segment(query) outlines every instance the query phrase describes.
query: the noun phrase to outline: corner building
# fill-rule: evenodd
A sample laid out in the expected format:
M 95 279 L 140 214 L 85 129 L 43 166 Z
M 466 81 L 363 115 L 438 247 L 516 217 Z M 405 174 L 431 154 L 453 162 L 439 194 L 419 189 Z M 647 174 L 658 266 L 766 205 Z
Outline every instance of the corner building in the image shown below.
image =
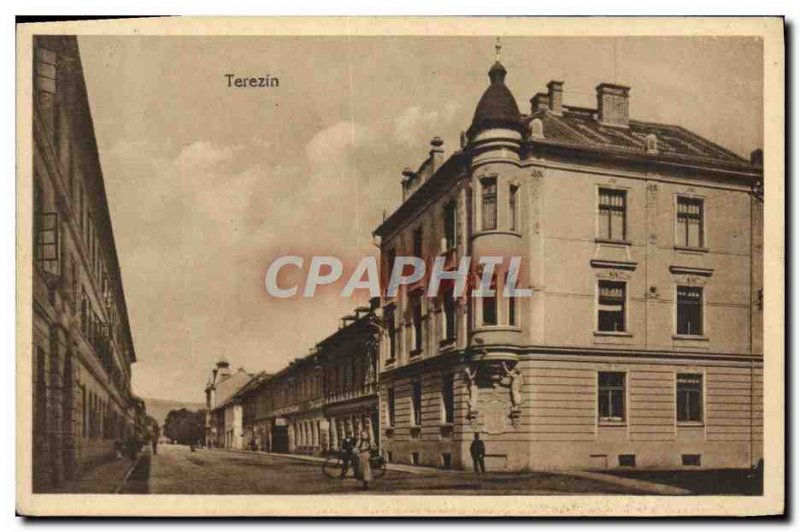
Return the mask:
M 532 298 L 503 297 L 506 275 L 501 267 L 493 283 L 496 297 L 452 299 L 447 287 L 435 298 L 424 297 L 425 285 L 403 286 L 396 297 L 382 300 L 385 340 L 381 345 L 380 388 L 382 444 L 390 461 L 448 468 L 471 468 L 469 446 L 475 432 L 486 442 L 486 468 L 494 471 L 567 468 L 747 468 L 762 458 L 762 343 L 761 202 L 754 190 L 763 180 L 761 151 L 745 159 L 681 127 L 634 120 L 628 116 L 629 87 L 604 83 L 597 85 L 597 108 L 574 107 L 564 103 L 564 82 L 554 80 L 532 98 L 529 113 L 522 113 L 505 83 L 506 70 L 498 60 L 489 71 L 490 81 L 458 150 L 445 159 L 440 138 L 434 138 L 429 156 L 417 170 L 403 170 L 403 204 L 374 231 L 380 239 L 382 276 L 386 279 L 396 256 L 416 255 L 430 265 L 441 255 L 452 270 L 461 256 L 522 256 L 523 268 L 516 288 L 531 288 Z

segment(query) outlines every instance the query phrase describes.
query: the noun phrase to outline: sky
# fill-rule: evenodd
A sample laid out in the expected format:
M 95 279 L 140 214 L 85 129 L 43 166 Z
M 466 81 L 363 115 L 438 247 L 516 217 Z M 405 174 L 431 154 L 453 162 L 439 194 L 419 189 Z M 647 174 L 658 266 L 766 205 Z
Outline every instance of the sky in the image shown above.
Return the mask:
M 400 204 L 402 168 L 417 168 L 428 154 L 432 136 L 444 138 L 445 157 L 457 148 L 460 132 L 468 128 L 478 100 L 488 84 L 487 72 L 495 58 L 494 37 L 194 37 L 80 36 L 79 43 L 137 358 L 133 371 L 133 390 L 143 397 L 202 402 L 204 386 L 216 361 L 224 355 L 234 369 L 275 372 L 336 330 L 340 318 L 368 300 L 366 293 L 347 300 L 329 291 L 313 299 L 273 299 L 264 289 L 264 274 L 271 261 L 284 254 L 333 255 L 348 260 L 378 253 L 370 232 Z M 763 145 L 762 42 L 749 38 L 659 38 L 504 37 L 501 60 L 508 71 L 506 82 L 524 113 L 529 109 L 529 99 L 552 79 L 564 80 L 564 104 L 595 107 L 595 85 L 606 81 L 630 86 L 630 116 L 635 119 L 680 125 L 744 156 Z M 280 86 L 272 88 L 230 88 L 225 74 L 278 77 Z

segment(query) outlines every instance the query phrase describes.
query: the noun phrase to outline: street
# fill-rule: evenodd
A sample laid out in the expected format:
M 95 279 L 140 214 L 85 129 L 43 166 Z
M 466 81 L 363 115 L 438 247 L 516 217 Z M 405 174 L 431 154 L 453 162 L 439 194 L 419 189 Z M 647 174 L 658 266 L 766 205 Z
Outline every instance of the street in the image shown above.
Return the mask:
M 470 472 L 433 470 L 420 468 L 412 472 L 389 470 L 384 478 L 371 483 L 369 492 L 359 489 L 359 483 L 351 478 L 344 480 L 330 479 L 323 475 L 320 463 L 300 460 L 290 457 L 216 449 L 198 449 L 192 453 L 188 447 L 177 445 L 161 445 L 156 456 L 151 456 L 148 448 L 141 463 L 124 486 L 123 493 L 180 494 L 320 494 L 326 493 L 381 494 L 427 494 L 558 495 L 582 493 L 603 494 L 638 494 L 653 493 L 647 485 L 617 482 L 605 476 L 591 477 L 569 474 L 541 472 L 529 473 L 491 473 L 478 476 Z

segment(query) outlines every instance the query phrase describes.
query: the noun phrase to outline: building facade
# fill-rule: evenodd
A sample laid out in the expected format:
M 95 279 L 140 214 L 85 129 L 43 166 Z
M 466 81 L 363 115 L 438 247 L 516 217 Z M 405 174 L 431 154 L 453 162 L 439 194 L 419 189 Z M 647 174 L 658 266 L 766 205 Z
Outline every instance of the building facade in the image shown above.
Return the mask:
M 353 436 L 359 436 L 363 430 L 368 430 L 374 444 L 380 444 L 380 427 L 378 397 L 379 351 L 381 333 L 381 322 L 376 312 L 379 301 L 376 297 L 374 306 L 357 308 L 353 314 L 342 319 L 342 327 L 317 345 L 317 352 L 322 366 L 324 399 L 324 415 L 328 429 L 327 434 L 321 434 L 329 449 L 339 449 L 343 438 L 349 433 Z
M 235 373 L 231 373 L 229 362 L 223 357 L 216 365 L 205 387 L 206 409 L 205 443 L 207 447 L 243 449 L 244 434 L 243 423 L 243 408 L 240 397 L 236 394 L 255 377 L 240 367 Z
M 322 369 L 315 351 L 303 357 L 296 359 L 283 369 L 275 374 L 266 378 L 245 395 L 245 410 L 248 414 L 244 431 L 253 437 L 249 443 L 254 443 L 257 449 L 271 452 L 297 454 L 321 454 L 327 437 L 327 424 L 323 415 Z
M 32 277 L 33 299 L 32 363 L 33 447 L 33 491 L 49 491 L 84 468 L 114 455 L 114 443 L 134 435 L 137 404 L 131 393 L 131 366 L 136 360 L 120 271 L 77 42 L 73 36 L 39 36 L 34 38 L 33 157 L 33 259 Z
M 380 300 L 376 298 L 372 306 L 357 308 L 354 314 L 344 317 L 340 328 L 315 346 L 308 355 L 297 359 L 274 375 L 260 374 L 232 396 L 229 405 L 240 405 L 242 410 L 243 436 L 242 445 L 248 449 L 280 453 L 319 455 L 331 449 L 339 449 L 343 437 L 348 433 L 356 435 L 366 428 L 376 444 L 380 441 L 378 395 L 378 355 L 381 332 L 381 323 L 378 314 Z
M 425 297 L 423 280 L 382 301 L 386 340 L 380 350 L 383 447 L 391 461 L 449 468 L 471 468 L 469 446 L 475 432 L 485 441 L 487 469 L 749 467 L 762 457 L 763 395 L 761 207 L 753 186 L 764 178 L 759 152 L 749 161 L 681 127 L 634 120 L 628 116 L 630 88 L 605 82 L 597 86 L 597 108 L 570 107 L 564 100 L 564 82 L 554 81 L 532 98 L 530 112 L 522 114 L 505 83 L 506 70 L 498 60 L 489 71 L 490 84 L 480 100 L 459 150 L 445 159 L 438 137 L 420 168 L 403 171 L 403 203 L 374 232 L 380 239 L 382 276 L 386 280 L 396 257 L 414 255 L 430 265 L 440 256 L 448 269 L 457 269 L 461 257 L 473 257 L 472 279 L 486 271 L 473 263 L 479 257 L 503 257 L 491 280 L 494 296 L 453 298 L 453 286 L 444 285 L 435 298 Z M 522 267 L 516 283 L 509 273 L 510 257 L 521 257 Z M 532 297 L 508 297 L 508 289 L 531 289 Z

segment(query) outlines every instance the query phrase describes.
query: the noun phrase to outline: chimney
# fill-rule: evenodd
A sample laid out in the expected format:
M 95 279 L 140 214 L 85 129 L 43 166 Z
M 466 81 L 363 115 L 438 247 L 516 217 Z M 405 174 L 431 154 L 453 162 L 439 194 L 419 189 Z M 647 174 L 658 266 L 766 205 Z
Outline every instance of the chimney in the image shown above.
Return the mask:
M 628 127 L 629 125 L 628 103 L 629 87 L 607 83 L 602 83 L 596 87 L 597 95 L 598 119 L 602 124 L 615 126 Z
M 531 114 L 533 114 L 540 110 L 548 108 L 548 94 L 544 93 L 538 93 L 530 100 L 531 106 Z
M 750 157 L 750 163 L 754 166 L 759 167 L 763 167 L 763 150 L 759 149 L 755 149 L 757 150 L 752 151 Z
M 230 370 L 229 363 L 224 358 L 217 363 L 217 369 L 219 377 L 220 382 L 230 377 Z
M 563 93 L 563 85 L 565 84 L 561 81 L 552 80 L 547 85 L 548 90 L 547 99 L 550 110 L 555 114 L 559 115 L 562 113 Z
M 442 146 L 443 145 L 443 141 L 440 137 L 436 136 L 430 142 L 431 146 L 430 155 L 430 176 L 440 167 L 443 162 L 444 158 Z

